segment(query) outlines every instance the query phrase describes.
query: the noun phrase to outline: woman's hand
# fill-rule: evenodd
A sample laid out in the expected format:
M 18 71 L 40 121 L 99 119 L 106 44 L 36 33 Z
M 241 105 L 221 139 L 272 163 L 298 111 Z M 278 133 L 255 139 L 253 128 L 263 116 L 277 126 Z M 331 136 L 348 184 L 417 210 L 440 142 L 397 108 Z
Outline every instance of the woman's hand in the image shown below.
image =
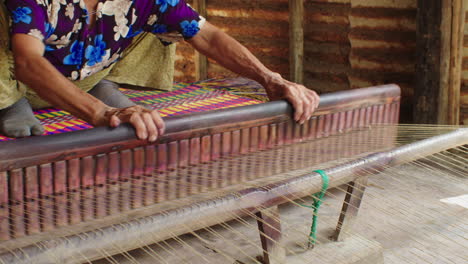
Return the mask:
M 274 100 L 286 99 L 292 104 L 295 111 L 294 119 L 301 124 L 305 122 L 310 119 L 313 113 L 318 106 L 320 99 L 316 92 L 312 90 L 307 89 L 305 86 L 285 80 L 278 74 L 274 74 L 274 76 L 267 81 L 267 82 L 263 84 L 271 101 Z
M 125 108 L 110 108 L 106 110 L 104 114 L 104 118 L 98 121 L 96 125 L 103 125 L 107 126 L 116 127 L 123 123 L 130 123 L 136 130 L 137 137 L 141 140 L 146 140 L 153 142 L 157 140 L 159 136 L 164 135 L 165 126 L 164 122 L 157 111 L 158 110 L 150 110 L 139 105 L 129 107 Z

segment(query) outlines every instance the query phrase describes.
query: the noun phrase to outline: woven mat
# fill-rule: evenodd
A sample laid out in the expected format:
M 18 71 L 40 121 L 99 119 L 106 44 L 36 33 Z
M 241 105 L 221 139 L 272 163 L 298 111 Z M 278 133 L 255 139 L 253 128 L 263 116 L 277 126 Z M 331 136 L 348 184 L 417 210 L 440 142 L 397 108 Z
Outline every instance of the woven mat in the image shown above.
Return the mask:
M 216 89 L 216 87 L 223 87 L 223 90 L 227 91 L 238 96 L 250 98 L 264 102 L 267 102 L 268 100 L 267 94 L 264 88 L 258 83 L 249 79 L 243 78 L 228 78 L 226 79 L 221 79 L 207 80 L 203 82 L 205 87 L 209 88 Z
M 153 109 L 157 109 L 162 117 L 227 108 L 263 103 L 261 99 L 253 99 L 258 96 L 255 92 L 252 97 L 248 97 L 243 94 L 238 94 L 242 86 L 248 94 L 250 90 L 258 90 L 258 86 L 254 89 L 255 82 L 237 78 L 235 79 L 209 80 L 190 84 L 188 83 L 174 83 L 175 90 L 171 92 L 159 91 L 146 91 L 122 89 L 122 92 L 128 96 L 133 101 L 139 104 L 150 105 Z M 49 108 L 35 111 L 36 116 L 44 126 L 46 131 L 43 135 L 49 135 L 93 128 L 91 125 L 71 115 L 67 112 L 56 108 Z M 13 140 L 0 135 L 0 141 Z

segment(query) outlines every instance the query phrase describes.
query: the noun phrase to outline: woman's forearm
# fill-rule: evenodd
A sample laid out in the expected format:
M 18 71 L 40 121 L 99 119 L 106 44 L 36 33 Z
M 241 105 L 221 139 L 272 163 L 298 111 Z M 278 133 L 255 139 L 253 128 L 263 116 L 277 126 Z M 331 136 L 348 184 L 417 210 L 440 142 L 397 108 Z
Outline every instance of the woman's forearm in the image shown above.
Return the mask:
M 15 60 L 15 70 L 16 78 L 30 87 L 43 99 L 47 101 L 56 107 L 63 109 L 80 118 L 96 126 L 107 126 L 116 127 L 122 122 L 131 124 L 136 130 L 137 137 L 142 140 L 148 140 L 154 142 L 158 137 L 164 133 L 164 123 L 157 111 L 158 110 L 150 110 L 138 105 L 122 108 L 114 108 L 108 106 L 98 99 L 80 89 L 65 77 L 46 59 L 43 56 L 45 48 L 43 43 L 36 38 L 23 34 L 15 34 L 12 38 L 12 47 Z
M 199 33 L 189 41 L 195 49 L 208 57 L 213 59 L 226 68 L 245 77 L 255 80 L 264 86 L 268 95 L 271 100 L 286 99 L 292 104 L 295 110 L 294 119 L 302 124 L 311 117 L 313 112 L 318 106 L 319 102 L 319 98 L 315 91 L 308 89 L 302 85 L 287 81 L 278 74 L 271 71 L 267 68 L 245 47 L 228 35 L 209 23 L 206 23 Z
M 265 86 L 273 79 L 279 77 L 279 74 L 273 72 L 267 68 L 246 48 L 237 41 L 211 24 L 207 22 L 202 29 L 194 38 L 189 41 L 193 47 L 201 53 L 214 60 L 227 69 L 245 77 L 255 80 Z
M 95 125 L 102 123 L 99 117 L 103 117 L 104 113 L 108 107 L 99 100 L 80 89 L 65 77 L 43 57 L 38 55 L 30 55 L 15 59 L 15 74 L 17 79 L 25 84 L 32 89 L 43 99 L 50 103 L 55 107 L 63 109 L 80 118 Z

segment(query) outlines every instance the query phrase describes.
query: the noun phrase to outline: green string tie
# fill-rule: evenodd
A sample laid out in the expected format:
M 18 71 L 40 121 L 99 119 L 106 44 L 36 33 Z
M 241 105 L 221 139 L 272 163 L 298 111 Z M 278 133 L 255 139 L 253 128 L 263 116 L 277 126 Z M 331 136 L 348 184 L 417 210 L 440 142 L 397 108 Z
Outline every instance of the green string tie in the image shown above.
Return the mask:
M 317 170 L 313 172 L 315 172 L 321 175 L 322 179 L 322 188 L 320 192 L 313 195 L 314 201 L 313 206 L 306 206 L 306 207 L 314 209 L 311 228 L 309 236 L 309 247 L 313 247 L 316 243 L 317 233 L 318 211 L 320 206 L 323 202 L 323 198 L 328 188 L 329 184 L 329 178 L 323 170 Z

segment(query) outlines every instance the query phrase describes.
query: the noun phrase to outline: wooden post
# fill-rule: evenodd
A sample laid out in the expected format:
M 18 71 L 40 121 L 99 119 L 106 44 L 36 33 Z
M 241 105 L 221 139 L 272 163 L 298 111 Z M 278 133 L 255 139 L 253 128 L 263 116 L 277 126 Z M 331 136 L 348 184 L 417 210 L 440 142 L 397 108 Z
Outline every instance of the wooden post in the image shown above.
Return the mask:
M 264 264 L 281 264 L 285 263 L 286 257 L 286 253 L 285 249 L 282 245 L 282 237 L 280 220 L 280 215 L 279 211 L 278 206 L 273 206 L 275 207 L 268 208 L 255 214 L 258 218 L 257 222 L 260 233 L 261 242 L 264 253 Z
M 207 57 L 203 55 L 196 51 L 195 52 L 195 62 L 196 80 L 204 80 L 208 78 L 208 61 Z M 199 14 L 205 18 L 207 17 L 206 0 L 194 0 L 194 4 Z
M 349 183 L 346 195 L 344 201 L 342 209 L 335 232 L 331 239 L 337 241 L 342 241 L 348 235 L 358 213 L 360 206 L 365 190 L 367 183 L 368 177 L 361 177 L 352 182 Z
M 449 124 L 455 125 L 459 123 L 462 62 L 462 55 L 465 18 L 464 5 L 464 0 L 436 0 L 430 1 L 422 0 L 418 0 L 417 29 L 417 67 L 416 71 L 417 75 L 415 95 L 414 121 L 417 123 L 426 123 Z
M 448 124 L 455 125 L 459 125 L 460 121 L 461 99 L 460 95 L 461 93 L 461 83 L 463 67 L 462 68 L 463 60 L 464 38 L 466 11 L 465 13 L 465 8 L 467 4 L 465 0 L 459 0 L 455 1 L 452 1 L 452 15 L 453 13 L 452 22 L 451 48 L 450 61 L 450 81 L 449 88 L 446 94 L 447 100 L 443 104 L 448 106 L 448 110 L 445 117 L 443 114 L 442 118 L 446 118 Z
M 298 83 L 303 83 L 303 79 L 304 71 L 303 67 L 304 45 L 304 0 L 289 0 L 289 22 L 290 28 L 289 32 L 290 36 L 289 35 L 290 42 L 289 46 L 290 52 L 290 77 L 291 81 Z

